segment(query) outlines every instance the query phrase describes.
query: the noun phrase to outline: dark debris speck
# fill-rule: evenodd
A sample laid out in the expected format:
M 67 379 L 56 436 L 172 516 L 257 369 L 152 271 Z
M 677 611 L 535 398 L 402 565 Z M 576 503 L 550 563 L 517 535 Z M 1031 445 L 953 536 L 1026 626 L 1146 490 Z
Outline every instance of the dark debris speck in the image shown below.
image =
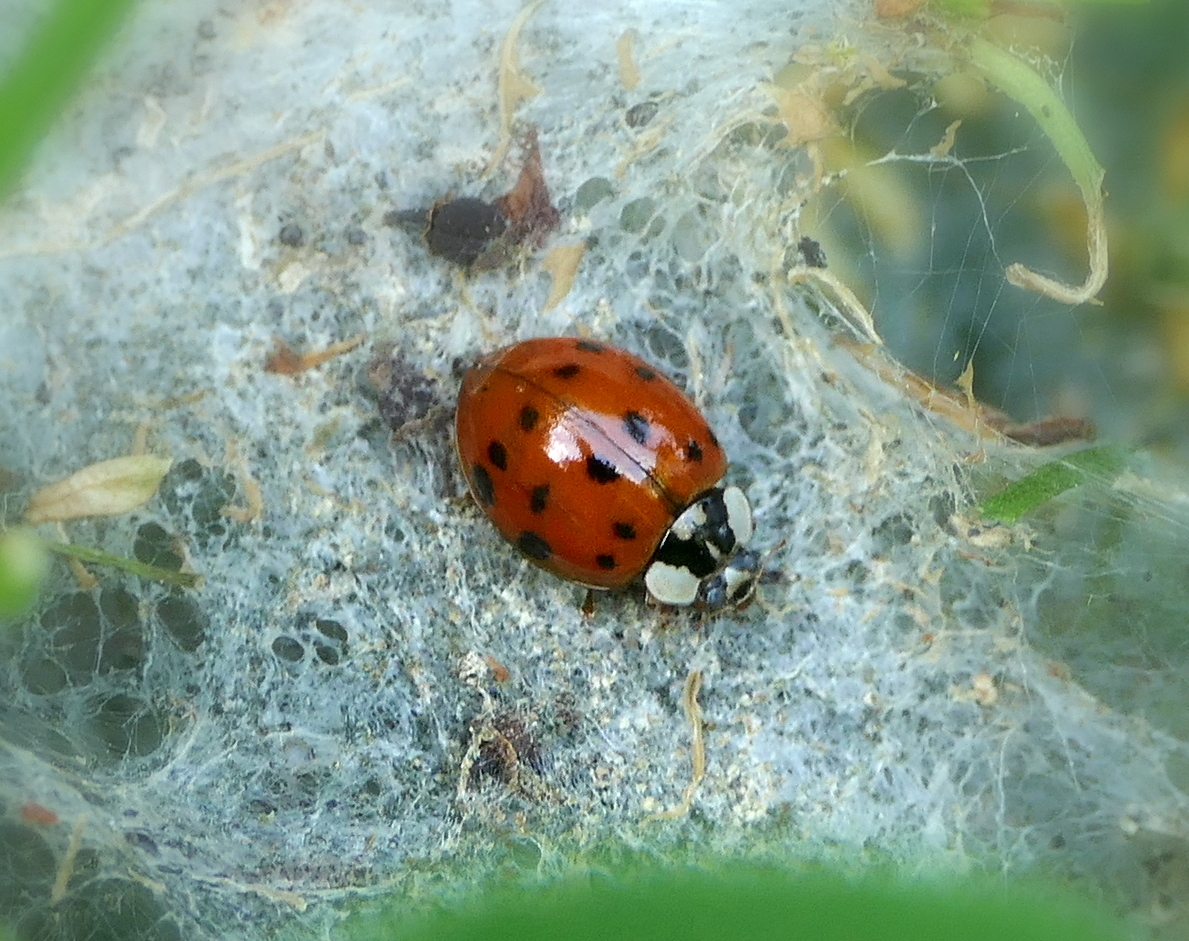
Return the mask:
M 659 104 L 654 101 L 644 101 L 628 109 L 625 115 L 625 121 L 629 127 L 636 128 L 644 127 L 651 122 L 659 111 Z
M 282 226 L 278 234 L 278 241 L 289 247 L 299 247 L 304 244 L 305 236 L 301 227 L 294 223 L 288 223 Z
M 391 429 L 399 432 L 412 422 L 422 420 L 438 402 L 437 386 L 433 380 L 407 360 L 399 347 L 393 347 L 388 354 L 376 357 L 371 363 L 367 371 L 368 378 L 377 392 L 379 414 Z

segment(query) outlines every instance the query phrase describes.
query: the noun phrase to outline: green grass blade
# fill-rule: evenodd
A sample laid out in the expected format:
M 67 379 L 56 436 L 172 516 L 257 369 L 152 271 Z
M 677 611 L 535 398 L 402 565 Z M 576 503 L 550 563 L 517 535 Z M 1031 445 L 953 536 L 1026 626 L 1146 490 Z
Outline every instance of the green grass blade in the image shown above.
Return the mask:
M 1058 495 L 1091 480 L 1108 480 L 1114 477 L 1125 467 L 1128 451 L 1114 444 L 1082 450 L 1042 466 L 1024 478 L 1009 485 L 983 501 L 978 508 L 982 516 L 1006 523 L 1014 523 L 1025 514 L 1043 505 Z
M 145 579 L 152 580 L 179 587 L 196 588 L 201 586 L 204 577 L 198 574 L 165 569 L 87 546 L 43 540 L 41 545 L 48 551 L 92 564 L 113 567 Z

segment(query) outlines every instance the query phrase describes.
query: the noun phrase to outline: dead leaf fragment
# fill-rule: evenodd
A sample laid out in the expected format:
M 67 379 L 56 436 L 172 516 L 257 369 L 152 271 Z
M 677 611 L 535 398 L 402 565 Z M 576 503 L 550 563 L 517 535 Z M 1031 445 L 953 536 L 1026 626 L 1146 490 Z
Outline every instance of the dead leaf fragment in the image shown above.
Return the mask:
M 949 155 L 955 142 L 956 134 L 962 123 L 960 119 L 952 122 L 948 125 L 941 141 L 930 149 L 931 156 L 940 157 L 944 157 Z
M 360 334 L 345 341 L 334 343 L 323 349 L 309 351 L 305 353 L 298 353 L 278 338 L 274 338 L 274 350 L 265 363 L 264 371 L 284 375 L 295 375 L 316 367 L 353 349 L 363 341 L 364 337 Z
M 635 31 L 630 29 L 624 31 L 617 40 L 616 45 L 620 78 L 625 89 L 632 91 L 639 83 L 641 78 L 639 70 L 634 60 L 634 45 Z
M 50 898 L 51 905 L 57 905 L 65 897 L 69 884 L 70 879 L 73 874 L 76 860 L 82 845 L 83 834 L 86 827 L 87 820 L 86 816 L 80 816 L 76 821 L 65 853 L 61 859 L 51 891 Z
M 305 369 L 302 363 L 302 357 L 282 340 L 274 337 L 274 350 L 269 356 L 264 366 L 264 371 L 285 375 L 297 375 Z
M 247 502 L 243 506 L 229 504 L 221 508 L 220 514 L 241 523 L 247 523 L 257 520 L 263 515 L 264 505 L 263 492 L 258 482 L 251 474 L 244 459 L 240 456 L 234 440 L 228 440 L 225 463 L 236 471 Z
M 560 221 L 560 213 L 551 203 L 548 187 L 545 181 L 536 127 L 527 132 L 525 161 L 515 185 L 509 192 L 496 199 L 493 204 L 507 219 L 512 229 L 512 241 L 518 244 L 527 242 L 534 247 L 539 247 L 548 233 L 557 227 Z
M 893 75 L 879 59 L 870 54 L 863 53 L 858 56 L 858 60 L 866 69 L 866 79 L 859 84 L 864 86 L 874 83 L 876 87 L 886 90 L 892 90 L 902 88 L 908 84 L 906 80 Z
M 900 18 L 914 14 L 923 4 L 923 0 L 875 0 L 874 9 L 876 17 L 881 19 Z
M 80 590 L 87 591 L 92 590 L 99 586 L 99 581 L 83 564 L 78 558 L 69 558 L 67 561 L 73 575 Z
M 500 684 L 506 683 L 510 680 L 511 676 L 510 670 L 503 664 L 490 655 L 486 655 L 486 662 L 491 670 L 493 679 Z
M 559 245 L 550 250 L 542 260 L 541 265 L 550 275 L 552 280 L 550 292 L 543 309 L 546 313 L 554 308 L 569 292 L 581 260 L 587 248 L 587 243 L 584 241 L 569 245 Z
M 26 522 L 33 523 L 68 520 L 93 516 L 110 516 L 124 513 L 142 505 L 152 498 L 172 463 L 170 459 L 147 455 L 131 455 L 95 463 L 62 480 L 43 488 L 31 497 L 26 513 Z
M 32 801 L 23 805 L 20 809 L 19 814 L 22 821 L 27 824 L 43 827 L 53 826 L 58 823 L 60 818 L 55 812 L 41 804 Z
M 1093 441 L 1097 435 L 1097 429 L 1093 422 L 1080 418 L 1068 416 L 1052 416 L 1030 422 L 1017 424 L 1005 424 L 997 429 L 1004 435 L 1022 444 L 1037 447 L 1046 447 L 1068 443 L 1072 441 Z
M 684 685 L 682 700 L 686 718 L 692 730 L 692 777 L 684 792 L 682 801 L 675 807 L 649 815 L 643 822 L 647 823 L 658 820 L 670 820 L 688 816 L 693 804 L 693 799 L 706 772 L 706 754 L 703 715 L 698 699 L 703 679 L 702 671 L 695 669 L 689 672 Z
M 545 0 L 532 0 L 521 11 L 514 20 L 501 45 L 498 75 L 498 99 L 500 115 L 500 138 L 495 152 L 486 172 L 490 172 L 503 158 L 511 142 L 511 127 L 514 111 L 519 102 L 539 94 L 541 90 L 523 72 L 519 61 L 518 44 L 522 28 Z
M 787 127 L 788 134 L 781 144 L 794 147 L 813 142 L 820 141 L 838 134 L 839 128 L 824 103 L 819 97 L 801 90 L 787 90 L 774 85 L 764 86 L 777 105 L 779 121 Z

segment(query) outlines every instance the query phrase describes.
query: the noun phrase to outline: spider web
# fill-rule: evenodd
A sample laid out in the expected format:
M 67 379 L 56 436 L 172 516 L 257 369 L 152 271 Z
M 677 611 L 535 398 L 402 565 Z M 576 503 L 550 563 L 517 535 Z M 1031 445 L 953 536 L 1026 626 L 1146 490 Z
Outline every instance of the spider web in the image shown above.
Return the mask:
M 853 98 L 850 139 L 865 144 L 856 166 L 820 187 L 811 150 L 791 145 L 768 86 L 785 69 L 867 83 L 860 42 L 893 59 L 849 7 L 762 3 L 719 5 L 657 2 L 585 11 L 497 2 L 378 12 L 334 3 L 229 12 L 212 5 L 143 10 L 105 75 L 61 129 L 1 222 L 0 277 L 12 316 L 0 323 L 10 427 L 0 439 L 0 464 L 20 481 L 5 510 L 15 524 L 24 496 L 90 462 L 129 452 L 140 426 L 150 450 L 175 459 L 156 499 L 131 515 L 68 524 L 72 541 L 206 576 L 203 589 L 186 593 L 98 570 L 95 588 L 60 567 L 36 610 L 6 638 L 0 784 L 0 896 L 18 937 L 216 937 L 330 930 L 343 908 L 375 897 L 412 908 L 493 876 L 563 874 L 623 851 L 685 862 L 716 852 L 808 864 L 877 859 L 918 871 L 1060 872 L 1149 917 L 1176 917 L 1163 903 L 1188 833 L 1184 736 L 1185 494 L 1137 457 L 1126 474 L 1081 488 L 1015 528 L 976 520 L 977 497 L 1049 459 L 959 420 L 904 390 L 902 363 L 947 386 L 973 356 L 978 397 L 1024 421 L 1097 396 L 1102 372 L 1075 360 L 1085 318 L 1006 286 L 1001 271 L 1015 259 L 1074 278 L 1080 269 L 1020 219 L 1061 169 L 1025 116 L 964 122 L 948 155 L 929 155 L 948 125 L 925 81 Z M 638 594 L 609 595 L 585 618 L 581 592 L 520 560 L 465 498 L 448 427 L 460 362 L 517 338 L 564 333 L 596 336 L 625 346 L 671 374 L 704 408 L 752 505 L 774 575 L 752 607 L 709 620 L 648 609 Z M 552 243 L 587 246 L 568 295 L 547 310 L 550 282 L 538 260 L 466 277 L 384 218 L 453 193 L 494 199 L 516 180 L 520 128 L 537 126 L 546 180 L 564 220 Z M 264 371 L 276 336 L 296 350 L 322 350 L 363 334 L 363 344 L 292 377 Z M 695 775 L 683 691 L 698 670 L 707 766 L 686 814 L 674 814 Z M 496 73 L 499 62 L 540 91 L 517 100 L 502 162 Z M 804 236 L 823 241 L 829 268 L 811 271 L 795 248 Z M 912 225 L 880 206 L 879 173 Z M 628 45 L 641 77 L 634 86 L 620 56 Z

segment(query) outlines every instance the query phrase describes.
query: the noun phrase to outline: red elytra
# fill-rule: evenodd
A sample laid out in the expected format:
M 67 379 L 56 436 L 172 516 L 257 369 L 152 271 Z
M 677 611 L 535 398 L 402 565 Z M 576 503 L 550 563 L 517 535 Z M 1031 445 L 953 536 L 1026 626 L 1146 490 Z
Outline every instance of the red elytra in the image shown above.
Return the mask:
M 482 359 L 464 376 L 456 417 L 457 450 L 472 493 L 504 537 L 533 562 L 562 577 L 593 588 L 621 589 L 646 572 L 648 591 L 664 603 L 717 607 L 737 597 L 754 582 L 752 554 L 735 553 L 751 535 L 750 509 L 738 488 L 718 488 L 727 466 L 725 454 L 701 412 L 670 379 L 632 353 L 595 341 L 569 337 L 531 339 L 499 350 Z M 702 583 L 714 577 L 725 583 L 706 596 Z M 679 573 L 683 586 L 670 590 L 666 574 Z

